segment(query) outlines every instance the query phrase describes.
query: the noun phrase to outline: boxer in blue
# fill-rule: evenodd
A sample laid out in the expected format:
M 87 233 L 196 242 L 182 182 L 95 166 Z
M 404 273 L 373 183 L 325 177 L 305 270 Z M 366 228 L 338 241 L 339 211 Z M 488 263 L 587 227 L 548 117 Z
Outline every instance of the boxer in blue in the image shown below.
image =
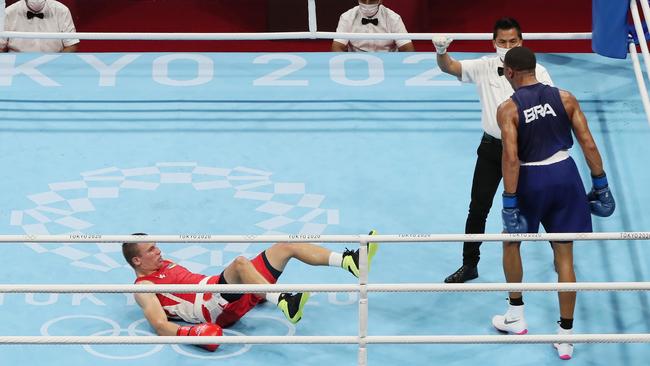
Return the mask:
M 537 233 L 540 222 L 548 233 L 592 232 L 591 214 L 606 217 L 614 213 L 615 205 L 603 167 L 603 162 L 578 102 L 571 93 L 539 83 L 535 75 L 536 57 L 530 49 L 523 47 L 509 49 L 504 61 L 504 75 L 515 91 L 511 98 L 501 104 L 497 111 L 497 120 L 501 131 L 503 147 L 502 164 L 504 186 L 502 215 L 505 233 Z M 512 291 L 509 295 L 510 304 L 505 314 L 493 317 L 492 323 L 499 331 L 517 334 L 527 334 L 522 293 Z M 555 268 L 560 282 L 576 282 L 573 264 L 573 242 L 552 242 Z M 503 246 L 503 266 L 507 282 L 522 282 L 523 274 L 520 252 L 520 242 L 506 242 Z M 560 320 L 558 334 L 572 334 L 576 292 L 559 292 Z M 567 151 L 573 146 L 572 130 L 581 148 L 592 176 L 593 187 L 588 195 L 585 190 L 575 163 Z M 571 359 L 574 345 L 566 343 L 554 344 L 561 359 Z

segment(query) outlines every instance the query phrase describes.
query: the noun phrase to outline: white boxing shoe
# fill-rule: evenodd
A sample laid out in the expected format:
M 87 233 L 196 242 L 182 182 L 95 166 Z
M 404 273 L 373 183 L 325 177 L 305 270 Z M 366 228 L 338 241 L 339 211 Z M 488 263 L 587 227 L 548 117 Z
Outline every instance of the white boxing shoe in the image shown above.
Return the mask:
M 527 334 L 527 324 L 524 317 L 524 305 L 517 306 L 509 305 L 508 309 L 504 315 L 495 315 L 492 319 L 492 324 L 497 330 L 511 334 L 522 335 Z
M 567 343 L 554 343 L 553 346 L 557 350 L 559 358 L 563 360 L 568 360 L 572 358 L 573 350 L 574 348 L 573 344 Z M 559 327 L 558 331 L 558 335 L 569 335 L 573 334 L 573 329 L 564 329 Z

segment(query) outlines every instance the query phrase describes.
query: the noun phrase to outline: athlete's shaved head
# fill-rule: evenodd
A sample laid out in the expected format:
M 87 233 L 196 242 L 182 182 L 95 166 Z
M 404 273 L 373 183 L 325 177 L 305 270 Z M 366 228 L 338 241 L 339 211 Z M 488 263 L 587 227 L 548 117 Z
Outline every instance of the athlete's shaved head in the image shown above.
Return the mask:
M 504 66 L 512 69 L 516 71 L 534 71 L 536 66 L 536 57 L 533 51 L 528 48 L 521 46 L 523 47 L 515 47 L 510 49 L 506 54 L 504 61 Z

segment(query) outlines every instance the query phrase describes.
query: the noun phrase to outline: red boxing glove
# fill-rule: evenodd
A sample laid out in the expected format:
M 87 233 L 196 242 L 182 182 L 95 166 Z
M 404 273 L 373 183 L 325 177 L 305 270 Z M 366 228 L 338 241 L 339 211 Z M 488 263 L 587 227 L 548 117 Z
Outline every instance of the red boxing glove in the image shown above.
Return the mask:
M 211 323 L 203 323 L 198 325 L 190 326 L 180 326 L 177 331 L 177 336 L 222 336 L 223 334 L 222 328 L 219 325 Z M 219 346 L 219 344 L 203 344 L 201 345 L 196 345 L 209 351 L 214 352 Z

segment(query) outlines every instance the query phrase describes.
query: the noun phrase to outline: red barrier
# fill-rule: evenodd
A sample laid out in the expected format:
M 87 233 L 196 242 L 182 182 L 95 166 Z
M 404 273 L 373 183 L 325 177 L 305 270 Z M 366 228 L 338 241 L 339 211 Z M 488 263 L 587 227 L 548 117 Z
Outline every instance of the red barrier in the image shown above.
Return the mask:
M 307 0 L 59 0 L 71 9 L 78 32 L 241 32 L 304 31 L 308 30 L 307 15 Z M 591 0 L 573 0 L 569 1 L 551 0 L 502 0 L 498 1 L 472 0 L 443 1 L 439 0 L 384 0 L 385 5 L 399 13 L 410 32 L 491 32 L 494 21 L 501 16 L 511 16 L 519 20 L 525 32 L 591 32 Z M 79 48 L 80 52 L 159 51 L 281 51 L 285 52 L 314 51 L 329 51 L 331 41 L 324 40 L 270 41 L 99 41 L 83 40 Z M 355 0 L 316 0 L 319 30 L 334 31 L 341 12 L 356 5 Z M 591 52 L 590 41 L 531 41 L 526 44 L 540 52 Z M 451 51 L 492 51 L 491 43 L 486 41 L 455 42 Z M 419 51 L 431 51 L 432 47 L 430 41 L 418 41 L 415 48 Z M 16 0 L 7 0 L 8 5 Z

